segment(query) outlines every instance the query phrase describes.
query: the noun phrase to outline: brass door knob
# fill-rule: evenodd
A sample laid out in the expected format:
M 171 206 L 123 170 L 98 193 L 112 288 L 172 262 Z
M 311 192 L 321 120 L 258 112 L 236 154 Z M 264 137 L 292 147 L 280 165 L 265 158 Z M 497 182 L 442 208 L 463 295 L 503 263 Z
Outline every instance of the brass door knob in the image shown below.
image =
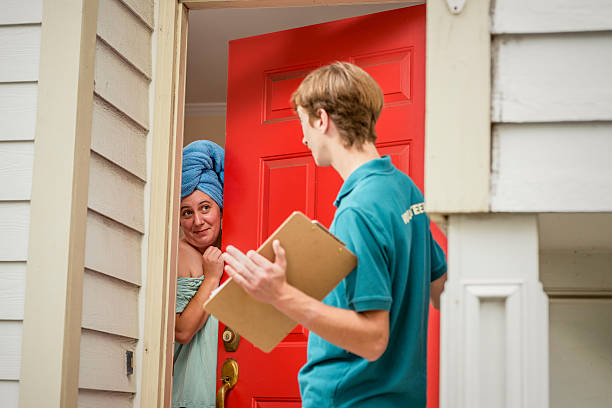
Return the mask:
M 232 330 L 230 327 L 226 327 L 222 334 L 222 338 L 224 347 L 227 352 L 234 352 L 237 350 L 240 340 L 240 335 Z
M 224 408 L 225 399 L 227 392 L 233 388 L 236 384 L 238 380 L 238 375 L 239 369 L 237 361 L 233 359 L 229 358 L 223 364 L 221 372 L 222 376 L 221 377 L 222 385 L 219 389 L 217 393 L 216 400 L 216 408 Z

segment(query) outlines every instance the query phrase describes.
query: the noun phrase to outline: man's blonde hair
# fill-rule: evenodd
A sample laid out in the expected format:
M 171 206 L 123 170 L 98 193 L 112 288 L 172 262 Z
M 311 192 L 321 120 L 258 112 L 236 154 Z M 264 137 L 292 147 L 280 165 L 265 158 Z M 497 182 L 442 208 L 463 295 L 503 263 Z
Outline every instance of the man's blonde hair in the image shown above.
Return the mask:
M 360 150 L 365 142 L 376 142 L 375 125 L 383 106 L 384 100 L 383 94 L 379 86 L 370 75 L 358 66 L 345 62 L 336 62 L 329 65 L 321 67 L 309 73 L 291 97 L 291 101 L 295 110 L 299 107 L 303 108 L 309 116 L 309 124 L 316 118 L 320 117 L 319 109 L 324 109 L 337 127 L 346 148 L 354 145 Z

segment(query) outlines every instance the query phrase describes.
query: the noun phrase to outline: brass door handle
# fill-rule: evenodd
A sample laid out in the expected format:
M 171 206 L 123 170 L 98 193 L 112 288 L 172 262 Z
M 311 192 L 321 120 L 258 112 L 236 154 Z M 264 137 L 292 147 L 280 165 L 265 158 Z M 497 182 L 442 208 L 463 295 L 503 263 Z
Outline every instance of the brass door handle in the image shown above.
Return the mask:
M 217 393 L 216 400 L 216 408 L 224 408 L 226 393 L 233 388 L 236 384 L 238 380 L 238 364 L 236 360 L 229 358 L 223 364 L 221 374 L 221 380 L 223 383 L 219 389 Z

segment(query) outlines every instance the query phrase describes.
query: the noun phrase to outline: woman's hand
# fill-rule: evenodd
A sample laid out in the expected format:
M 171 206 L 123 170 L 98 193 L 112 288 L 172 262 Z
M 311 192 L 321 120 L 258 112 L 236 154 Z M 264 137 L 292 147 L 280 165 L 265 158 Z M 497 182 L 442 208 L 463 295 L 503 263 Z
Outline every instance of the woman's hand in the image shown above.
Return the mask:
M 205 279 L 215 279 L 217 284 L 221 277 L 223 272 L 224 262 L 222 257 L 222 253 L 220 249 L 216 247 L 211 245 L 204 252 L 202 256 L 204 271 Z

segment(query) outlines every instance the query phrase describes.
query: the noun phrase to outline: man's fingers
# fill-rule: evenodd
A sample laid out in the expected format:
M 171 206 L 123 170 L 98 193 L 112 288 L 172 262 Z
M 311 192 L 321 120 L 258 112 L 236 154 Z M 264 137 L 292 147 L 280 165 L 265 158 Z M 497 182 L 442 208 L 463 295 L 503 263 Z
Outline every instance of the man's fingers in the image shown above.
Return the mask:
M 222 255 L 226 263 L 231 258 L 234 263 L 231 265 L 239 272 L 244 268 L 247 272 L 251 272 L 257 267 L 246 255 L 236 248 L 230 245 L 228 245 L 226 249 L 226 253 Z M 244 267 L 242 268 L 239 267 L 240 263 Z
M 236 272 L 236 270 L 229 265 L 225 265 L 225 272 L 237 283 L 246 290 L 249 291 L 251 288 L 251 286 L 247 280 L 240 274 Z
M 275 264 L 279 265 L 284 271 L 286 268 L 286 260 L 285 251 L 278 240 L 274 240 L 273 243 L 273 248 L 275 255 Z
M 272 263 L 269 260 L 258 253 L 252 250 L 247 253 L 247 257 L 256 265 L 263 268 Z

